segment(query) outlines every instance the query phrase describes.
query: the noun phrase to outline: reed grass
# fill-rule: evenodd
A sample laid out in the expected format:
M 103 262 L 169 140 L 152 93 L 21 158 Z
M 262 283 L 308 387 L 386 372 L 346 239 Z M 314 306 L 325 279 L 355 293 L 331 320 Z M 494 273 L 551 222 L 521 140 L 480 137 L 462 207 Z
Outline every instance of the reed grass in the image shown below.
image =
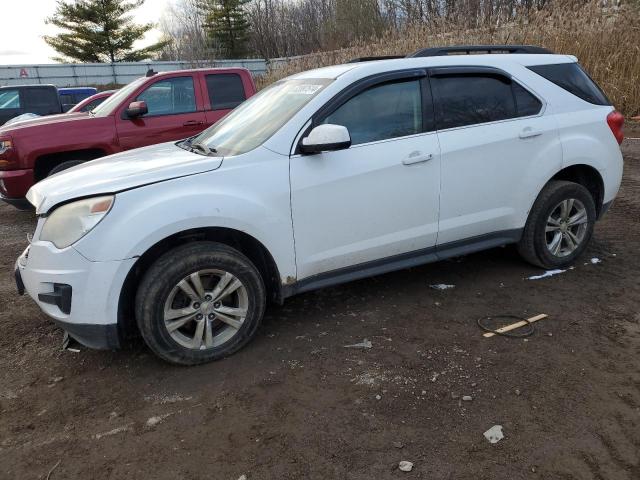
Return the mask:
M 403 55 L 425 47 L 472 44 L 529 44 L 543 46 L 557 53 L 574 55 L 607 94 L 617 109 L 629 116 L 640 115 L 640 9 L 632 4 L 611 4 L 601 1 L 595 2 L 564 2 L 526 16 L 520 16 L 521 20 L 496 27 L 464 29 L 452 22 L 441 20 L 429 24 L 411 25 L 399 30 L 389 30 L 379 37 L 342 49 L 305 55 L 268 71 L 258 82 L 260 88 L 282 78 L 301 71 L 346 62 L 352 58 L 381 55 Z

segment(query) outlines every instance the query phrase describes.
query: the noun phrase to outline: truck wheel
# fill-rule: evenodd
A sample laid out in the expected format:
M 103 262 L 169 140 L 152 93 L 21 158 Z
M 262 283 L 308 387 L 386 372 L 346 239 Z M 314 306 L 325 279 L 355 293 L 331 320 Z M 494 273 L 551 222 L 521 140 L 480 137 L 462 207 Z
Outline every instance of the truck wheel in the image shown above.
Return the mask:
M 266 298 L 265 286 L 259 272 L 249 259 L 235 249 L 216 242 L 200 241 L 177 247 L 161 256 L 147 271 L 137 291 L 135 304 L 136 318 L 142 337 L 154 353 L 168 362 L 183 365 L 194 365 L 220 359 L 236 352 L 251 340 L 259 327 L 265 310 Z
M 71 160 L 62 163 L 56 166 L 49 172 L 47 176 L 51 176 L 62 171 L 67 169 L 81 164 L 85 162 L 84 160 Z
M 518 245 L 519 252 L 524 259 L 534 265 L 547 269 L 568 267 L 585 251 L 592 235 L 596 218 L 596 212 L 594 200 L 589 191 L 582 185 L 566 181 L 551 181 L 543 189 L 536 200 L 530 213 L 521 239 Z

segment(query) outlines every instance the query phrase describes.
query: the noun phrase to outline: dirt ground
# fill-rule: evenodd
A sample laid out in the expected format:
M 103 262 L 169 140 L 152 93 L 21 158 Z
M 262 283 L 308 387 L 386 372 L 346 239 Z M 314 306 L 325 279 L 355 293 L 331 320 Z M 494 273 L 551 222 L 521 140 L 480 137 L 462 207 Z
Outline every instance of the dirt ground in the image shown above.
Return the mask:
M 294 297 L 282 307 L 271 307 L 256 341 L 230 359 L 195 368 L 175 368 L 156 359 L 143 345 L 120 352 L 61 351 L 62 334 L 27 297 L 17 297 L 12 277 L 13 264 L 34 226 L 34 215 L 0 205 L 0 334 L 0 479 L 72 478 L 99 479 L 239 479 L 391 479 L 396 478 L 455 479 L 640 479 L 640 194 L 640 140 L 627 140 L 623 146 L 626 163 L 622 190 L 610 213 L 599 223 L 587 255 L 565 274 L 534 281 L 525 278 L 542 272 L 522 262 L 512 248 L 503 248 Z M 501 313 L 524 315 L 546 313 L 551 317 L 536 324 L 536 333 L 528 339 L 483 338 L 475 322 L 478 316 Z M 505 439 L 492 446 L 482 434 L 495 423 L 503 426 Z M 370 349 L 344 348 L 367 338 L 373 343 Z M 397 469 L 401 459 L 415 464 L 410 474 Z M 429 287 L 437 282 L 456 286 L 440 292 Z M 627 136 L 640 137 L 640 129 L 628 129 Z

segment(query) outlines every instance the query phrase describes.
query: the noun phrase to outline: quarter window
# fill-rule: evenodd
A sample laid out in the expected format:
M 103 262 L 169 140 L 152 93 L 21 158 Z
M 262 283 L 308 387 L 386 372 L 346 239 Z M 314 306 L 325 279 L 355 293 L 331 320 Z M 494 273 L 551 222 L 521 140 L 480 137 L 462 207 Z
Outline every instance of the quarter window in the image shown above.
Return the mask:
M 528 67 L 529 69 L 574 95 L 590 103 L 597 105 L 612 105 L 604 93 L 582 68 L 578 63 L 564 63 L 559 64 L 541 65 Z
M 431 79 L 437 99 L 436 106 L 436 118 L 439 129 L 444 129 L 497 121 L 538 114 L 543 106 L 539 100 L 520 85 L 503 76 L 495 75 L 474 75 L 465 74 L 461 75 L 438 76 Z
M 148 116 L 186 113 L 195 112 L 196 108 L 194 85 L 192 77 L 176 77 L 156 82 L 149 87 L 138 96 L 136 100 L 146 102 L 148 110 Z
M 405 81 L 377 85 L 366 90 L 353 97 L 324 119 L 323 123 L 344 125 L 349 131 L 353 145 L 416 134 L 423 132 L 422 117 L 422 102 L 420 80 Z
M 206 75 L 205 79 L 212 110 L 229 109 L 233 109 L 246 99 L 245 92 L 241 77 L 236 74 L 215 74 L 211 75 Z
M 513 81 L 512 88 L 516 103 L 517 117 L 529 116 L 538 114 L 542 108 L 542 104 L 539 99 L 534 96 L 523 87 Z

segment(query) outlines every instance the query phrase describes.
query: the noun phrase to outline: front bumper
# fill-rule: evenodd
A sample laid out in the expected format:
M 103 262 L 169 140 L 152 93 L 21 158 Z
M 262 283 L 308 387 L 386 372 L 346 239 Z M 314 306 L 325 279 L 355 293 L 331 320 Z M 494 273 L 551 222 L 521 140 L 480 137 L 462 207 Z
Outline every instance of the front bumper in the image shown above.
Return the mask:
M 135 258 L 120 261 L 94 262 L 87 259 L 72 247 L 60 250 L 48 242 L 37 241 L 31 244 L 16 261 L 15 274 L 18 291 L 26 292 L 46 314 L 78 341 L 88 347 L 100 349 L 113 349 L 121 347 L 118 329 L 118 303 L 122 287 L 127 274 L 135 262 Z
M 24 170 L 0 170 L 0 199 L 20 209 L 28 209 L 33 208 L 25 198 L 27 192 L 34 182 L 33 169 L 26 169 Z

